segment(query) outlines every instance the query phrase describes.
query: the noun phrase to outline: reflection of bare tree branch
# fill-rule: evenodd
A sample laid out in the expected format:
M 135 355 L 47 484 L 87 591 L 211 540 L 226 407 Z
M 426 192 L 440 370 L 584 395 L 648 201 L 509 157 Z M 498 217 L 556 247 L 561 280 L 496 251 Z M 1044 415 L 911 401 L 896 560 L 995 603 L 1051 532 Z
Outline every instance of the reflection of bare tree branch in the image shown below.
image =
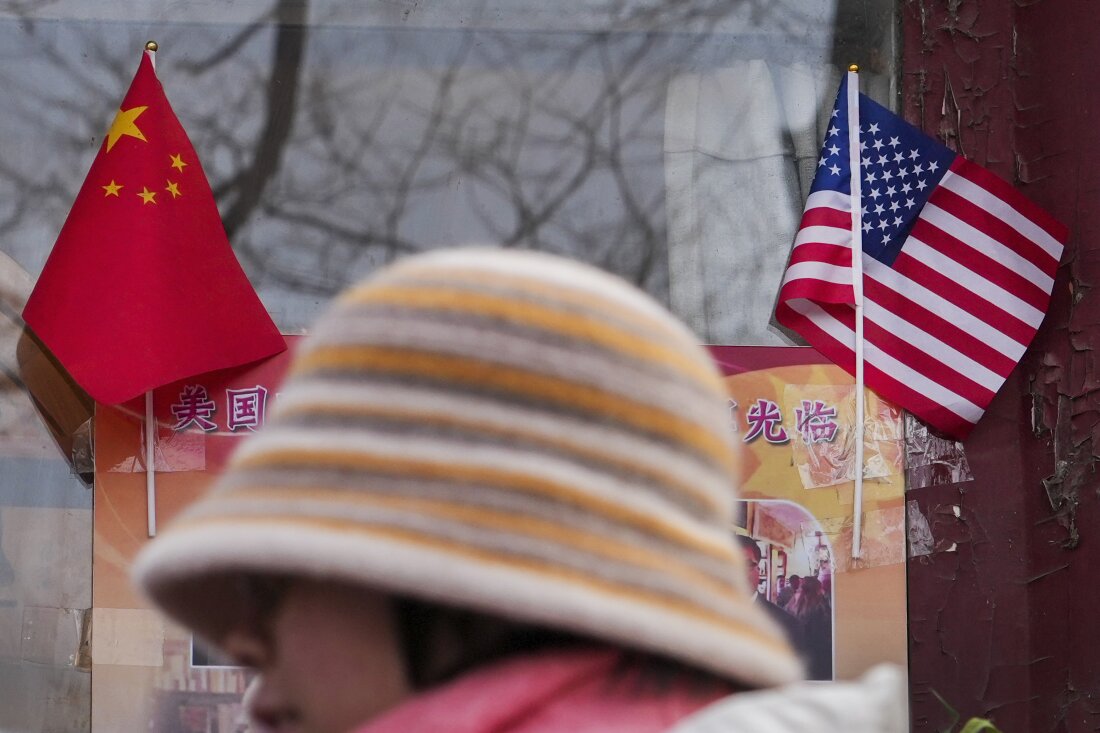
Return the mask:
M 200 60 L 185 61 L 180 64 L 181 69 L 195 75 L 201 74 L 229 60 L 239 52 L 241 47 L 258 35 L 265 28 L 263 21 L 269 18 L 277 17 L 277 11 L 271 13 L 255 22 L 245 26 L 219 48 Z
M 271 7 L 239 27 L 188 26 L 189 40 L 172 39 L 173 61 L 164 72 L 187 76 L 189 84 L 171 84 L 172 99 L 206 167 L 235 249 L 261 291 L 326 297 L 353 278 L 394 257 L 440 245 L 476 241 L 561 252 L 595 262 L 663 296 L 667 288 L 663 138 L 667 85 L 679 73 L 728 64 L 740 57 L 739 38 L 765 32 L 779 47 L 800 48 L 819 4 L 795 0 L 611 0 L 578 21 L 578 31 L 543 32 L 491 20 L 501 8 L 523 8 L 525 0 L 469 0 L 462 23 L 440 28 L 341 26 L 322 17 L 335 0 L 272 0 Z M 0 157 L 0 236 L 17 232 L 48 210 L 59 225 L 79 181 L 61 161 L 81 155 L 102 132 L 118 93 L 133 72 L 133 55 L 92 34 L 81 34 L 82 56 L 62 52 L 63 43 L 30 22 L 22 30 L 59 46 L 41 61 L 73 84 L 41 84 L 31 76 L 5 79 L 13 104 L 60 148 L 74 153 L 41 166 Z
M 278 27 L 266 97 L 265 125 L 257 143 L 250 165 L 242 169 L 219 193 L 233 193 L 234 200 L 223 215 L 226 231 L 231 238 L 244 223 L 260 201 L 266 186 L 279 168 L 289 138 L 298 96 L 300 69 L 304 52 L 307 29 L 305 24 L 309 4 L 304 0 L 279 0 L 274 13 Z
M 597 262 L 661 294 L 666 286 L 662 140 L 665 94 L 671 76 L 715 54 L 716 43 L 708 28 L 738 28 L 750 37 L 756 25 L 797 48 L 813 20 L 813 6 L 782 0 L 705 0 L 682 3 L 622 1 L 598 11 L 617 32 L 540 33 L 482 29 L 430 34 L 423 31 L 387 30 L 358 40 L 383 49 L 361 56 L 354 47 L 339 48 L 320 67 L 334 76 L 306 80 L 308 102 L 291 143 L 297 170 L 282 172 L 279 189 L 264 201 L 265 218 L 292 226 L 296 241 L 309 243 L 310 252 L 286 256 L 249 227 L 236 241 L 268 279 L 295 290 L 329 281 L 335 291 L 349 276 L 405 252 L 475 238 L 507 246 L 551 249 Z M 433 221 L 456 211 L 454 201 L 462 201 L 457 223 Z M 738 53 L 732 40 L 715 58 Z M 356 57 L 356 74 L 338 73 Z
M 659 243 L 659 237 L 647 210 L 641 206 L 625 174 L 622 157 L 622 113 L 623 97 L 621 88 L 615 87 L 610 90 L 607 101 L 609 107 L 608 120 L 609 126 L 607 160 L 627 215 L 637 229 L 644 244 L 641 249 L 642 257 L 639 264 L 638 281 L 643 283 L 649 280 L 656 258 L 656 249 Z M 601 62 L 608 80 L 617 76 L 612 62 L 605 50 L 601 55 Z
M 468 34 L 462 39 L 459 49 L 454 58 L 454 62 L 445 68 L 440 78 L 437 92 L 431 108 L 427 115 L 427 123 L 423 131 L 398 176 L 392 190 L 393 203 L 385 217 L 385 239 L 391 241 L 399 240 L 398 232 L 409 203 L 409 195 L 420 169 L 429 153 L 435 145 L 442 126 L 447 120 L 450 112 L 451 96 L 457 74 L 462 67 L 470 48 L 471 38 Z

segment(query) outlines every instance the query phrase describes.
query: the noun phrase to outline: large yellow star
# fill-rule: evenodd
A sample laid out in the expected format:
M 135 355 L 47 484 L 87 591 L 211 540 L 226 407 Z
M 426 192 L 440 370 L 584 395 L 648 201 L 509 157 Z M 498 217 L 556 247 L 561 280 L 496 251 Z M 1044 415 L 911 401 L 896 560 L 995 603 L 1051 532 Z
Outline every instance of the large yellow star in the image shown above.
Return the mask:
M 143 187 L 143 191 L 136 194 L 138 196 L 142 198 L 144 204 L 152 203 L 156 203 L 155 197 L 157 193 L 149 191 L 147 187 Z
M 134 137 L 142 141 L 147 141 L 140 129 L 136 126 L 135 121 L 147 108 L 147 106 L 140 106 L 124 110 L 120 109 L 115 118 L 108 132 L 107 147 L 108 153 L 123 135 Z
M 123 185 L 116 183 L 113 178 L 108 185 L 101 186 L 105 191 L 105 196 L 112 196 L 119 197 L 118 191 L 122 189 Z
M 168 180 L 165 190 L 171 194 L 173 199 L 177 198 L 182 195 L 178 187 L 178 183 Z
M 171 167 L 175 168 L 181 172 L 182 172 L 184 167 L 188 164 L 182 160 L 181 154 L 175 154 L 170 156 L 171 160 L 172 160 Z

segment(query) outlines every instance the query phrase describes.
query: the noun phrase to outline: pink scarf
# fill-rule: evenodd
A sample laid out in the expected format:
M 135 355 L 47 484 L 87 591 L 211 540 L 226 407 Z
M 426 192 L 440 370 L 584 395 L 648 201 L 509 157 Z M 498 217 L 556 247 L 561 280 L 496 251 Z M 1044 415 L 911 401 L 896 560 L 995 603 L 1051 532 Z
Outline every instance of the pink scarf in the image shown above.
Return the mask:
M 699 693 L 674 684 L 659 692 L 638 692 L 629 680 L 611 676 L 622 655 L 617 650 L 591 649 L 543 653 L 510 659 L 473 672 L 439 688 L 422 693 L 361 728 L 356 733 L 578 733 L 658 733 L 671 727 L 674 723 L 722 695 L 717 692 Z

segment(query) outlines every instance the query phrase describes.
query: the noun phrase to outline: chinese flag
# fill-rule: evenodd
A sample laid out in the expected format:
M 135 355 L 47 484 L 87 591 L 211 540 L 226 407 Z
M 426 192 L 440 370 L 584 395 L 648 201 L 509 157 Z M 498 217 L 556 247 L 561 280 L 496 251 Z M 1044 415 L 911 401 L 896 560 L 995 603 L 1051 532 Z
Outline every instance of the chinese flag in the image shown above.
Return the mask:
M 117 404 L 164 384 L 197 374 L 251 362 L 285 350 L 285 343 L 247 279 L 229 245 L 213 196 L 195 151 L 170 106 L 155 75 L 152 52 L 145 51 L 133 81 L 95 159 L 24 311 L 24 320 L 78 382 L 98 403 Z

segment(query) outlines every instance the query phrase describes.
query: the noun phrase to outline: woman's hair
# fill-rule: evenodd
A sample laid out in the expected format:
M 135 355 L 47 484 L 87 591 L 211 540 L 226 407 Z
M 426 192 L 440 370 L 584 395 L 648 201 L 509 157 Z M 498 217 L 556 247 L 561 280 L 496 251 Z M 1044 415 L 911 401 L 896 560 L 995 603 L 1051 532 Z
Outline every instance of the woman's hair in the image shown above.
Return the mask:
M 474 668 L 512 655 L 547 648 L 564 648 L 580 645 L 580 639 L 572 635 L 472 611 L 405 597 L 396 598 L 394 611 L 400 645 L 403 650 L 410 683 L 415 689 L 425 689 L 453 679 Z
M 427 689 L 447 682 L 473 670 L 516 655 L 575 648 L 588 648 L 607 644 L 584 636 L 511 620 L 502 617 L 409 598 L 397 598 L 395 608 L 400 645 L 403 650 L 410 683 L 414 689 Z M 720 677 L 673 659 L 641 651 L 624 649 L 622 658 L 610 681 L 613 687 L 628 694 L 638 694 L 664 690 L 673 685 L 681 685 L 698 694 L 727 693 L 740 689 Z

